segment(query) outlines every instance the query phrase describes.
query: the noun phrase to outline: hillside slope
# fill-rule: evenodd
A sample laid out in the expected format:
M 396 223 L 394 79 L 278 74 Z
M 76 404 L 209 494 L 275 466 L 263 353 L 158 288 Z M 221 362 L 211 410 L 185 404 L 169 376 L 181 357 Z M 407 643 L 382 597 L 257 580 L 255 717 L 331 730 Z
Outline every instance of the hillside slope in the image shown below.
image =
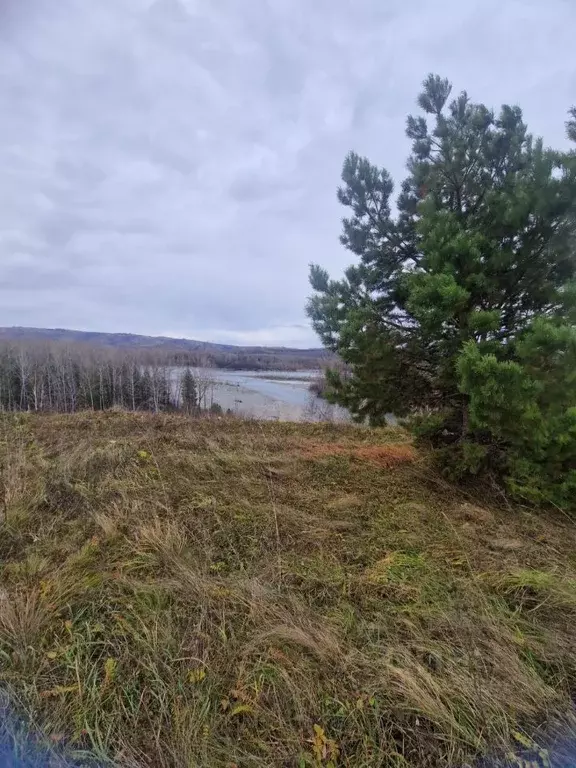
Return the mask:
M 488 506 L 463 495 L 433 476 L 400 429 L 371 430 L 350 426 L 250 422 L 109 413 L 66 416 L 5 416 L 0 420 L 2 501 L 0 543 L 0 690 L 13 719 L 5 734 L 22 746 L 24 722 L 54 755 L 104 764 L 156 766 L 404 766 L 461 765 L 482 755 L 508 755 L 512 765 L 526 758 L 547 764 L 555 735 L 573 729 L 572 701 L 576 680 L 576 533 L 570 520 L 524 509 Z
M 304 361 L 310 359 L 315 361 L 333 359 L 334 355 L 322 348 L 301 349 L 297 348 L 265 346 L 245 346 L 202 341 L 184 338 L 177 338 L 161 336 L 150 336 L 128 333 L 111 333 L 82 331 L 67 329 L 56 329 L 25 327 L 0 327 L 0 341 L 57 342 L 83 344 L 127 350 L 164 350 L 169 351 L 219 353 L 272 356 L 282 358 L 296 358 Z

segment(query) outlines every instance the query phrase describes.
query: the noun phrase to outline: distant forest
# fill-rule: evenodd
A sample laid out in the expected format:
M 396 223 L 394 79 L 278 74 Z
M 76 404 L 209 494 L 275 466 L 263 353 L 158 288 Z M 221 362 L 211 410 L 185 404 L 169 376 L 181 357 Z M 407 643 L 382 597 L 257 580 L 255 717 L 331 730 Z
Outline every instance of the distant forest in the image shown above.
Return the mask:
M 190 412 L 210 411 L 218 413 L 222 410 L 213 400 L 213 383 L 207 371 L 186 366 L 176 371 L 173 357 L 162 352 L 114 350 L 78 344 L 46 343 L 41 344 L 26 342 L 14 343 L 0 342 L 0 411 L 40 411 L 73 412 L 81 410 L 105 410 L 115 408 L 126 410 L 156 412 L 182 410 Z
M 154 337 L 131 334 L 119 334 L 88 332 L 60 329 L 48 329 L 8 327 L 0 329 L 0 343 L 34 345 L 59 344 L 101 349 L 130 356 L 136 354 L 152 356 L 156 359 L 162 358 L 167 365 L 236 370 L 253 370 L 257 371 L 278 370 L 289 371 L 320 368 L 335 358 L 334 354 L 322 348 L 302 349 L 279 347 L 245 347 L 166 337 Z

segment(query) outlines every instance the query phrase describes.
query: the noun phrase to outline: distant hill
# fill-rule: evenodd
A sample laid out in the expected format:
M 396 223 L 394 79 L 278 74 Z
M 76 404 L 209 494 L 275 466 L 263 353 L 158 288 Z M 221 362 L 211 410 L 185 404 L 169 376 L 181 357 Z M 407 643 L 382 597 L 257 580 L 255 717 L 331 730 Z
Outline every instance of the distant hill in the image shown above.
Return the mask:
M 183 338 L 159 337 L 127 333 L 109 333 L 82 331 L 67 329 L 52 329 L 25 327 L 0 327 L 0 342 L 36 342 L 40 343 L 53 342 L 79 344 L 130 351 L 147 351 L 162 352 L 174 357 L 177 362 L 183 362 L 232 368 L 246 367 L 258 369 L 277 367 L 294 369 L 300 367 L 311 368 L 318 367 L 334 358 L 333 354 L 322 348 L 301 349 L 284 347 L 242 346 L 215 343 Z

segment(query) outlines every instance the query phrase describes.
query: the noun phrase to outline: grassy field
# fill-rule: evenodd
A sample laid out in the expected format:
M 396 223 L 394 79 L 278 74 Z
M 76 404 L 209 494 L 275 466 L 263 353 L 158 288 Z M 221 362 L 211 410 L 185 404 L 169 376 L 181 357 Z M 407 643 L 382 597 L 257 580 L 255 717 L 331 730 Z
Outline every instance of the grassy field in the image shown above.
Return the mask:
M 511 765 L 550 761 L 556 734 L 575 733 L 572 700 L 576 685 L 576 529 L 560 512 L 543 514 L 461 493 L 437 478 L 400 429 L 372 430 L 349 426 L 268 423 L 109 413 L 66 416 L 4 416 L 0 421 L 0 706 L 4 708 L 3 730 L 17 752 L 29 750 L 31 740 L 50 752 L 50 765 L 90 762 L 100 765 L 252 768 L 274 766 L 422 766 L 479 764 L 482 756 L 505 757 Z

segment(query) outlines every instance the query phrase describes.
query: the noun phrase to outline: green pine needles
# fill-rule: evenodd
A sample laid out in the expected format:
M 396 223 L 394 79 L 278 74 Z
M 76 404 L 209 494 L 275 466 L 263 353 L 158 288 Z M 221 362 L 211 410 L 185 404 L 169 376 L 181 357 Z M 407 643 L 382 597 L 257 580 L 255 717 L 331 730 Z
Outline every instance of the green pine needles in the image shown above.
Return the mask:
M 576 170 L 575 153 L 549 149 L 527 132 L 519 107 L 503 106 L 498 114 L 462 94 L 450 101 L 451 84 L 435 75 L 429 75 L 417 100 L 422 114 L 407 118 L 407 133 L 413 147 L 394 213 L 391 206 L 393 183 L 389 174 L 352 152 L 345 159 L 338 199 L 351 213 L 343 221 L 342 243 L 359 258 L 341 280 L 332 280 L 324 269 L 313 264 L 310 277 L 314 292 L 307 309 L 322 342 L 347 364 L 345 373 L 329 372 L 327 398 L 347 407 L 357 419 L 380 425 L 388 412 L 404 417 L 419 437 L 433 445 L 448 474 L 457 477 L 489 471 L 502 478 L 510 492 L 525 499 L 576 509 L 576 280 L 575 236 Z M 576 138 L 574 118 L 567 123 L 569 138 Z

